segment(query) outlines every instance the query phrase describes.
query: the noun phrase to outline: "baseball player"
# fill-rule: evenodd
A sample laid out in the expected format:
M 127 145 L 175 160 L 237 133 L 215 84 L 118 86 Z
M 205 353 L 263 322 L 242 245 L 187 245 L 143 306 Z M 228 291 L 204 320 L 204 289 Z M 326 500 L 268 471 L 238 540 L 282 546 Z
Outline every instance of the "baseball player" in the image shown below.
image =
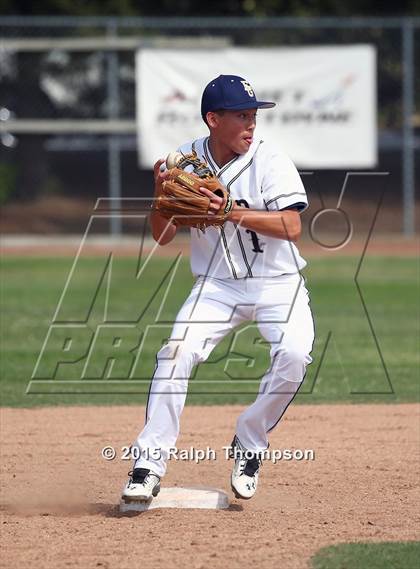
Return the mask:
M 148 500 L 159 493 L 161 479 L 165 474 L 169 448 L 174 447 L 178 438 L 180 417 L 185 403 L 189 378 L 194 366 L 206 360 L 215 346 L 233 329 L 245 321 L 256 321 L 260 333 L 270 345 L 271 363 L 261 381 L 256 400 L 238 416 L 230 454 L 235 459 L 231 479 L 231 486 L 236 498 L 250 499 L 256 492 L 262 452 L 269 447 L 268 434 L 276 427 L 303 381 L 306 367 L 311 361 L 314 330 L 308 295 L 300 270 L 306 265 L 295 244 L 301 233 L 300 212 L 307 207 L 307 196 L 299 175 L 290 158 L 282 151 L 259 138 L 255 133 L 257 110 L 274 107 L 276 103 L 259 101 L 250 83 L 239 76 L 221 75 L 207 85 L 202 95 L 201 114 L 210 132 L 208 136 L 185 144 L 178 149 L 185 154 L 196 152 L 224 185 L 233 199 L 234 205 L 223 225 L 191 230 L 191 268 L 196 279 L 191 292 L 178 313 L 169 339 L 158 352 L 147 404 L 145 425 L 134 444 L 139 456 L 123 492 L 123 500 Z M 155 210 L 151 214 L 152 235 L 161 246 L 173 240 L 178 227 Z M 222 198 L 204 187 L 200 191 L 210 199 L 209 215 L 216 215 L 222 207 Z M 169 174 L 160 170 L 164 160 L 159 160 L 154 167 L 156 197 L 162 194 L 162 185 Z

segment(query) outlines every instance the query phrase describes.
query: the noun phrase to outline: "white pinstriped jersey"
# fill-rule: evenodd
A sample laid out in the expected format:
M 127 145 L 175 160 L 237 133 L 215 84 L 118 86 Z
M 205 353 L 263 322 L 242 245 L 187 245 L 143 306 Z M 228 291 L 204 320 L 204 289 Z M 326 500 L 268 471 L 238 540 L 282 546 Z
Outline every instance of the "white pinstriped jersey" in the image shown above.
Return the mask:
M 223 227 L 208 227 L 204 233 L 196 229 L 191 229 L 191 269 L 194 276 L 205 275 L 217 278 L 229 278 L 234 279 L 258 277 L 263 278 L 295 273 L 307 265 L 296 246 L 289 241 L 263 235 L 230 222 L 226 222 Z M 254 140 L 247 153 L 238 156 L 220 169 L 211 155 L 208 142 L 210 140 L 206 137 L 181 146 L 179 150 L 184 153 L 189 153 L 194 148 L 200 158 L 204 159 L 226 187 L 239 206 L 265 211 L 286 209 L 294 206 L 303 212 L 308 203 L 304 187 L 296 168 L 290 158 L 283 152 L 275 150 L 262 140 Z

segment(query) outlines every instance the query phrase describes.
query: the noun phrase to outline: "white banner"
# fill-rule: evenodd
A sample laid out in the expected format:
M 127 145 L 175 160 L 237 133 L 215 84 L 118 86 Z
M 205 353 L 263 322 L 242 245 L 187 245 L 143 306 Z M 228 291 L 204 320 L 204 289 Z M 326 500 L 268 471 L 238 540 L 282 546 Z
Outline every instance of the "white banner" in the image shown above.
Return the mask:
M 248 80 L 254 88 L 258 99 L 277 102 L 276 108 L 258 111 L 256 135 L 269 140 L 285 150 L 299 168 L 369 168 L 377 165 L 376 91 L 376 51 L 372 45 L 351 45 L 345 46 L 278 48 L 228 48 L 208 50 L 142 48 L 137 53 L 136 62 L 137 84 L 137 112 L 140 165 L 145 168 L 152 167 L 155 161 L 189 140 L 208 135 L 208 130 L 200 115 L 201 92 L 209 81 L 221 74 L 239 75 Z

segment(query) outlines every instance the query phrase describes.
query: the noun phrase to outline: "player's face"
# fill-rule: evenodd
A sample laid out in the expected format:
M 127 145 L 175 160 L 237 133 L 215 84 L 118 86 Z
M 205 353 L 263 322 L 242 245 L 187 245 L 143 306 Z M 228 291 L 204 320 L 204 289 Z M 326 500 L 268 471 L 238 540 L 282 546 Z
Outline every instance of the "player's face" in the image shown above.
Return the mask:
M 218 140 L 224 144 L 237 154 L 243 154 L 247 152 L 253 140 L 253 135 L 256 125 L 257 108 L 237 111 L 223 111 L 223 113 L 218 115 L 217 125 L 213 130 L 214 135 L 216 135 Z

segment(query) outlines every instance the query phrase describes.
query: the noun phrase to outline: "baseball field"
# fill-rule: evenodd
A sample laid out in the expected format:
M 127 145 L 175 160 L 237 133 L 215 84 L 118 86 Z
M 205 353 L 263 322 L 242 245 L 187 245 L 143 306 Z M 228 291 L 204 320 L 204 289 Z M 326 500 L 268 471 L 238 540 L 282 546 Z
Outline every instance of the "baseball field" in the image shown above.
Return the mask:
M 313 360 L 301 390 L 271 438 L 271 449 L 292 450 L 293 458 L 264 462 L 257 494 L 249 503 L 232 498 L 229 485 L 231 465 L 222 448 L 230 443 L 238 413 L 255 395 L 259 379 L 268 365 L 268 350 L 252 325 L 242 326 L 236 336 L 226 338 L 194 373 L 182 422 L 178 449 L 214 449 L 216 460 L 171 459 L 164 486 L 210 486 L 226 490 L 232 499 L 229 510 L 157 510 L 136 514 L 120 514 L 118 506 L 120 493 L 131 465 L 122 449 L 132 443 L 144 421 L 144 407 L 157 350 L 170 332 L 170 324 L 193 282 L 186 255 L 173 272 L 174 257 L 170 254 L 153 257 L 139 280 L 133 277 L 141 264 L 131 252 L 115 257 L 111 274 L 105 253 L 91 250 L 74 262 L 74 251 L 5 251 L 2 256 L 1 463 L 2 567 L 84 568 L 181 567 L 267 567 L 332 569 L 417 567 L 419 552 L 418 529 L 419 390 L 418 353 L 419 327 L 418 267 L 415 242 L 402 247 L 386 241 L 381 247 L 321 253 L 301 246 L 309 265 L 304 271 L 316 325 Z M 105 320 L 113 326 L 131 323 L 121 336 L 142 354 L 131 378 L 133 353 L 129 349 L 124 357 L 110 358 L 106 333 L 95 340 L 86 365 L 87 331 L 94 331 Z M 53 321 L 70 327 L 73 345 L 62 351 L 63 336 L 48 332 Z M 116 449 L 115 460 L 105 460 L 101 453 L 106 446 Z M 301 458 L 297 451 L 313 451 L 310 459 Z

